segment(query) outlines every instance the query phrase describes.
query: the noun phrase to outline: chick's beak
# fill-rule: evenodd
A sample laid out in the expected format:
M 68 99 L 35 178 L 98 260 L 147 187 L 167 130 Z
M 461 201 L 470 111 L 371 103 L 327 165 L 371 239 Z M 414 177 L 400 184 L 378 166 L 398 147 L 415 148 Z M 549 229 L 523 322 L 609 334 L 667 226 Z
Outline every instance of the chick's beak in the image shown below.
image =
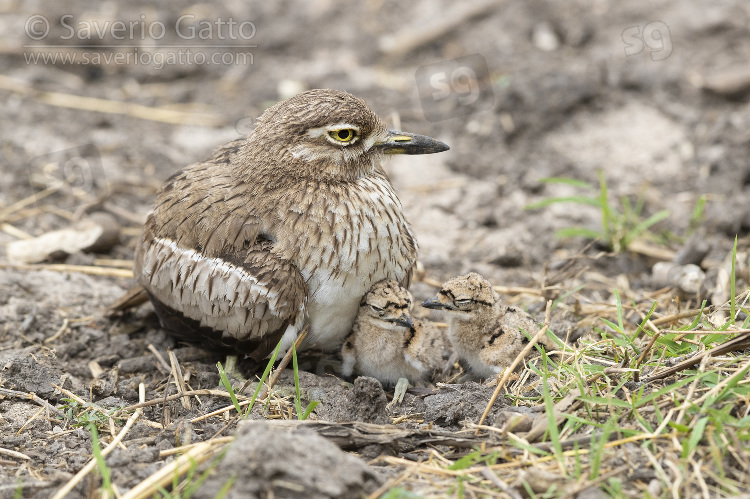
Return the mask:
M 447 308 L 446 305 L 437 300 L 437 298 L 431 298 L 429 299 L 424 301 L 421 305 L 426 308 L 431 309 L 443 309 Z
M 389 319 L 389 321 L 401 326 L 411 328 L 415 327 L 411 318 L 405 314 L 401 314 L 401 316 L 397 318 Z
M 388 130 L 388 134 L 385 140 L 374 145 L 387 154 L 407 154 L 411 155 L 420 154 L 428 154 L 442 152 L 450 149 L 448 145 L 442 142 L 427 136 L 397 131 Z

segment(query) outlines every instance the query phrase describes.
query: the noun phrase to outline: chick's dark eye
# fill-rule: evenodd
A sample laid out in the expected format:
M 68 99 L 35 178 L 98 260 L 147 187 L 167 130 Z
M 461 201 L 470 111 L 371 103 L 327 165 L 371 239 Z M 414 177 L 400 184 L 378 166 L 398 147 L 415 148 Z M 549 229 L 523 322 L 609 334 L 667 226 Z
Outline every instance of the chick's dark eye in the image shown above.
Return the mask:
M 373 305 L 370 305 L 372 310 L 376 312 L 383 312 L 383 309 Z
M 348 128 L 346 129 L 332 130 L 328 132 L 329 136 L 335 140 L 339 142 L 346 143 L 353 141 L 357 134 L 356 130 Z
M 471 304 L 473 300 L 469 299 L 463 299 L 459 300 L 455 300 L 455 304 L 459 306 L 465 306 Z

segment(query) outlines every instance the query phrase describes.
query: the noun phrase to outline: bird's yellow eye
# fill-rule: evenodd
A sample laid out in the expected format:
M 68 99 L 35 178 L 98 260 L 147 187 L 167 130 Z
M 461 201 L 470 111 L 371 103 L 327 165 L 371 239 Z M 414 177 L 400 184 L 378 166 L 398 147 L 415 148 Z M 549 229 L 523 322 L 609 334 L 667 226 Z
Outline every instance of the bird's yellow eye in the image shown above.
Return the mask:
M 341 129 L 328 131 L 328 135 L 337 142 L 347 143 L 351 142 L 355 139 L 357 135 L 357 131 L 355 129 L 347 128 Z

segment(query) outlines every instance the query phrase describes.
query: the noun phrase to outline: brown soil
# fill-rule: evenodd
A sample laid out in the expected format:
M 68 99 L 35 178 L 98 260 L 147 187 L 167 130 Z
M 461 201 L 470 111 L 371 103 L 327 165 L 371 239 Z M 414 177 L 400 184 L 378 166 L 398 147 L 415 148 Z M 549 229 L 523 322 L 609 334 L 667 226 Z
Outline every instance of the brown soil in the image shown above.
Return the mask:
M 217 355 L 177 343 L 158 329 L 150 305 L 111 320 L 103 312 L 131 284 L 128 278 L 8 266 L 4 243 L 62 228 L 91 211 L 111 211 L 123 227 L 118 243 L 104 253 L 76 253 L 54 261 L 74 265 L 118 266 L 103 259 L 132 260 L 138 230 L 163 179 L 245 131 L 268 105 L 301 89 L 323 87 L 344 89 L 364 98 L 393 127 L 437 137 L 452 146 L 447 154 L 396 158 L 386 165 L 419 239 L 424 278 L 411 287 L 417 301 L 435 295 L 434 282 L 477 270 L 499 286 L 533 288 L 559 286 L 540 294 L 507 293 L 506 300 L 525 306 L 538 320 L 544 317 L 544 304 L 585 283 L 584 288 L 565 298 L 553 317 L 552 329 L 562 336 L 590 333 L 593 327 L 573 312 L 578 303 L 612 303 L 612 288 L 625 289 L 642 296 L 656 290 L 649 275 L 655 259 L 642 253 L 600 254 L 601 246 L 585 247 L 586 240 L 556 238 L 556 230 L 575 225 L 596 229 L 600 221 L 597 209 L 574 203 L 524 211 L 529 202 L 581 192 L 571 187 L 540 183 L 544 177 L 570 177 L 598 184 L 597 170 L 604 172 L 612 199 L 644 197 L 644 217 L 668 208 L 670 216 L 652 229 L 666 249 L 679 251 L 690 228 L 691 215 L 702 194 L 708 200 L 698 234 L 711 246 L 704 262 L 721 262 L 750 226 L 748 75 L 750 6 L 742 2 L 565 2 L 509 0 L 495 3 L 439 35 L 420 40 L 426 26 L 457 17 L 471 5 L 454 2 L 354 2 L 344 8 L 336 3 L 295 1 L 182 5 L 174 1 L 91 4 L 70 0 L 43 7 L 52 32 L 42 41 L 31 40 L 23 28 L 40 7 L 10 1 L 0 17 L 0 106 L 4 119 L 0 120 L 0 388 L 33 395 L 66 413 L 69 397 L 62 389 L 108 410 L 137 404 L 139 382 L 146 386 L 145 400 L 161 399 L 177 390 L 152 349 L 169 362 L 168 348 L 174 352 L 191 390 L 218 389 Z M 258 425 L 240 429 L 223 416 L 190 420 L 231 404 L 224 396 L 200 395 L 187 408 L 177 399 L 149 406 L 107 461 L 118 489 L 123 493 L 175 458 L 159 453 L 180 445 L 238 433 L 242 439 L 223 458 L 232 461 L 207 481 L 199 496 L 211 498 L 234 473 L 247 497 L 273 489 L 276 497 L 296 497 L 303 486 L 312 497 L 355 497 L 372 492 L 395 476 L 395 468 L 367 461 L 385 453 L 412 459 L 424 459 L 397 445 L 370 445 L 343 452 L 305 428 L 289 432 Z M 221 40 L 199 40 L 195 53 L 251 52 L 252 64 L 124 64 L 29 64 L 29 53 L 110 54 L 135 50 L 95 47 L 144 43 L 138 30 L 135 41 L 66 39 L 66 24 L 142 19 L 173 25 L 186 12 L 199 18 L 251 21 L 258 30 L 244 49 L 210 49 Z M 404 405 L 393 409 L 379 383 L 363 379 L 347 385 L 335 376 L 335 355 L 303 359 L 303 402 L 322 401 L 310 419 L 388 424 L 406 414 L 399 427 L 456 430 L 478 421 L 494 388 L 474 383 L 440 386 L 433 394 L 408 393 Z M 39 404 L 0 392 L 0 447 L 25 454 L 30 460 L 0 454 L 0 497 L 13 497 L 20 485 L 23 497 L 50 497 L 91 459 L 91 433 Z M 435 101 L 424 78 L 468 64 L 481 75 L 483 60 L 490 74 L 478 81 L 478 100 L 468 107 L 459 100 Z M 81 160 L 92 181 L 43 191 L 63 175 L 47 166 L 60 158 Z M 289 417 L 290 401 L 286 398 L 254 411 L 252 419 Z M 95 470 L 69 496 L 89 497 L 101 483 Z M 139 113 L 141 108 L 111 106 L 108 101 L 169 110 L 184 114 Z M 633 32 L 658 31 L 639 54 Z M 68 49 L 27 49 L 24 44 L 76 45 Z M 172 29 L 156 45 L 184 43 Z M 387 50 L 390 35 L 397 36 L 407 51 Z M 246 474 L 236 458 L 264 463 Z M 99 428 L 105 445 L 111 438 L 106 420 Z M 43 192 L 44 196 L 21 207 L 13 204 Z M 488 422 L 508 405 L 500 398 Z M 562 266 L 582 250 L 582 257 L 569 268 Z M 279 385 L 293 385 L 290 373 L 284 373 Z M 130 413 L 115 421 L 117 434 Z M 463 96 L 460 80 L 451 90 Z M 468 62 L 454 59 L 479 53 Z

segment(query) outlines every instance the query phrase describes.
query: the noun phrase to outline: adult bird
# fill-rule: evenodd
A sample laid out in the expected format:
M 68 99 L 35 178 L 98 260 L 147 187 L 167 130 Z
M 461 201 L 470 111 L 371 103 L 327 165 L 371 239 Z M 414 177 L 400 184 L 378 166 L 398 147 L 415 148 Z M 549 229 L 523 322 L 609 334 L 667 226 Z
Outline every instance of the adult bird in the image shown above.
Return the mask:
M 388 278 L 408 286 L 417 257 L 417 243 L 393 187 L 381 165 L 390 154 L 424 154 L 445 151 L 449 146 L 426 136 L 389 130 L 364 101 L 340 90 L 319 89 L 303 92 L 264 111 L 251 135 L 223 146 L 208 160 L 190 166 L 170 177 L 159 192 L 153 212 L 148 218 L 138 245 L 134 265 L 135 278 L 147 291 L 163 327 L 175 336 L 232 353 L 244 353 L 257 360 L 265 358 L 283 337 L 282 348 L 288 348 L 305 325 L 310 329 L 304 344 L 329 350 L 337 348 L 350 330 L 363 295 L 377 282 Z

